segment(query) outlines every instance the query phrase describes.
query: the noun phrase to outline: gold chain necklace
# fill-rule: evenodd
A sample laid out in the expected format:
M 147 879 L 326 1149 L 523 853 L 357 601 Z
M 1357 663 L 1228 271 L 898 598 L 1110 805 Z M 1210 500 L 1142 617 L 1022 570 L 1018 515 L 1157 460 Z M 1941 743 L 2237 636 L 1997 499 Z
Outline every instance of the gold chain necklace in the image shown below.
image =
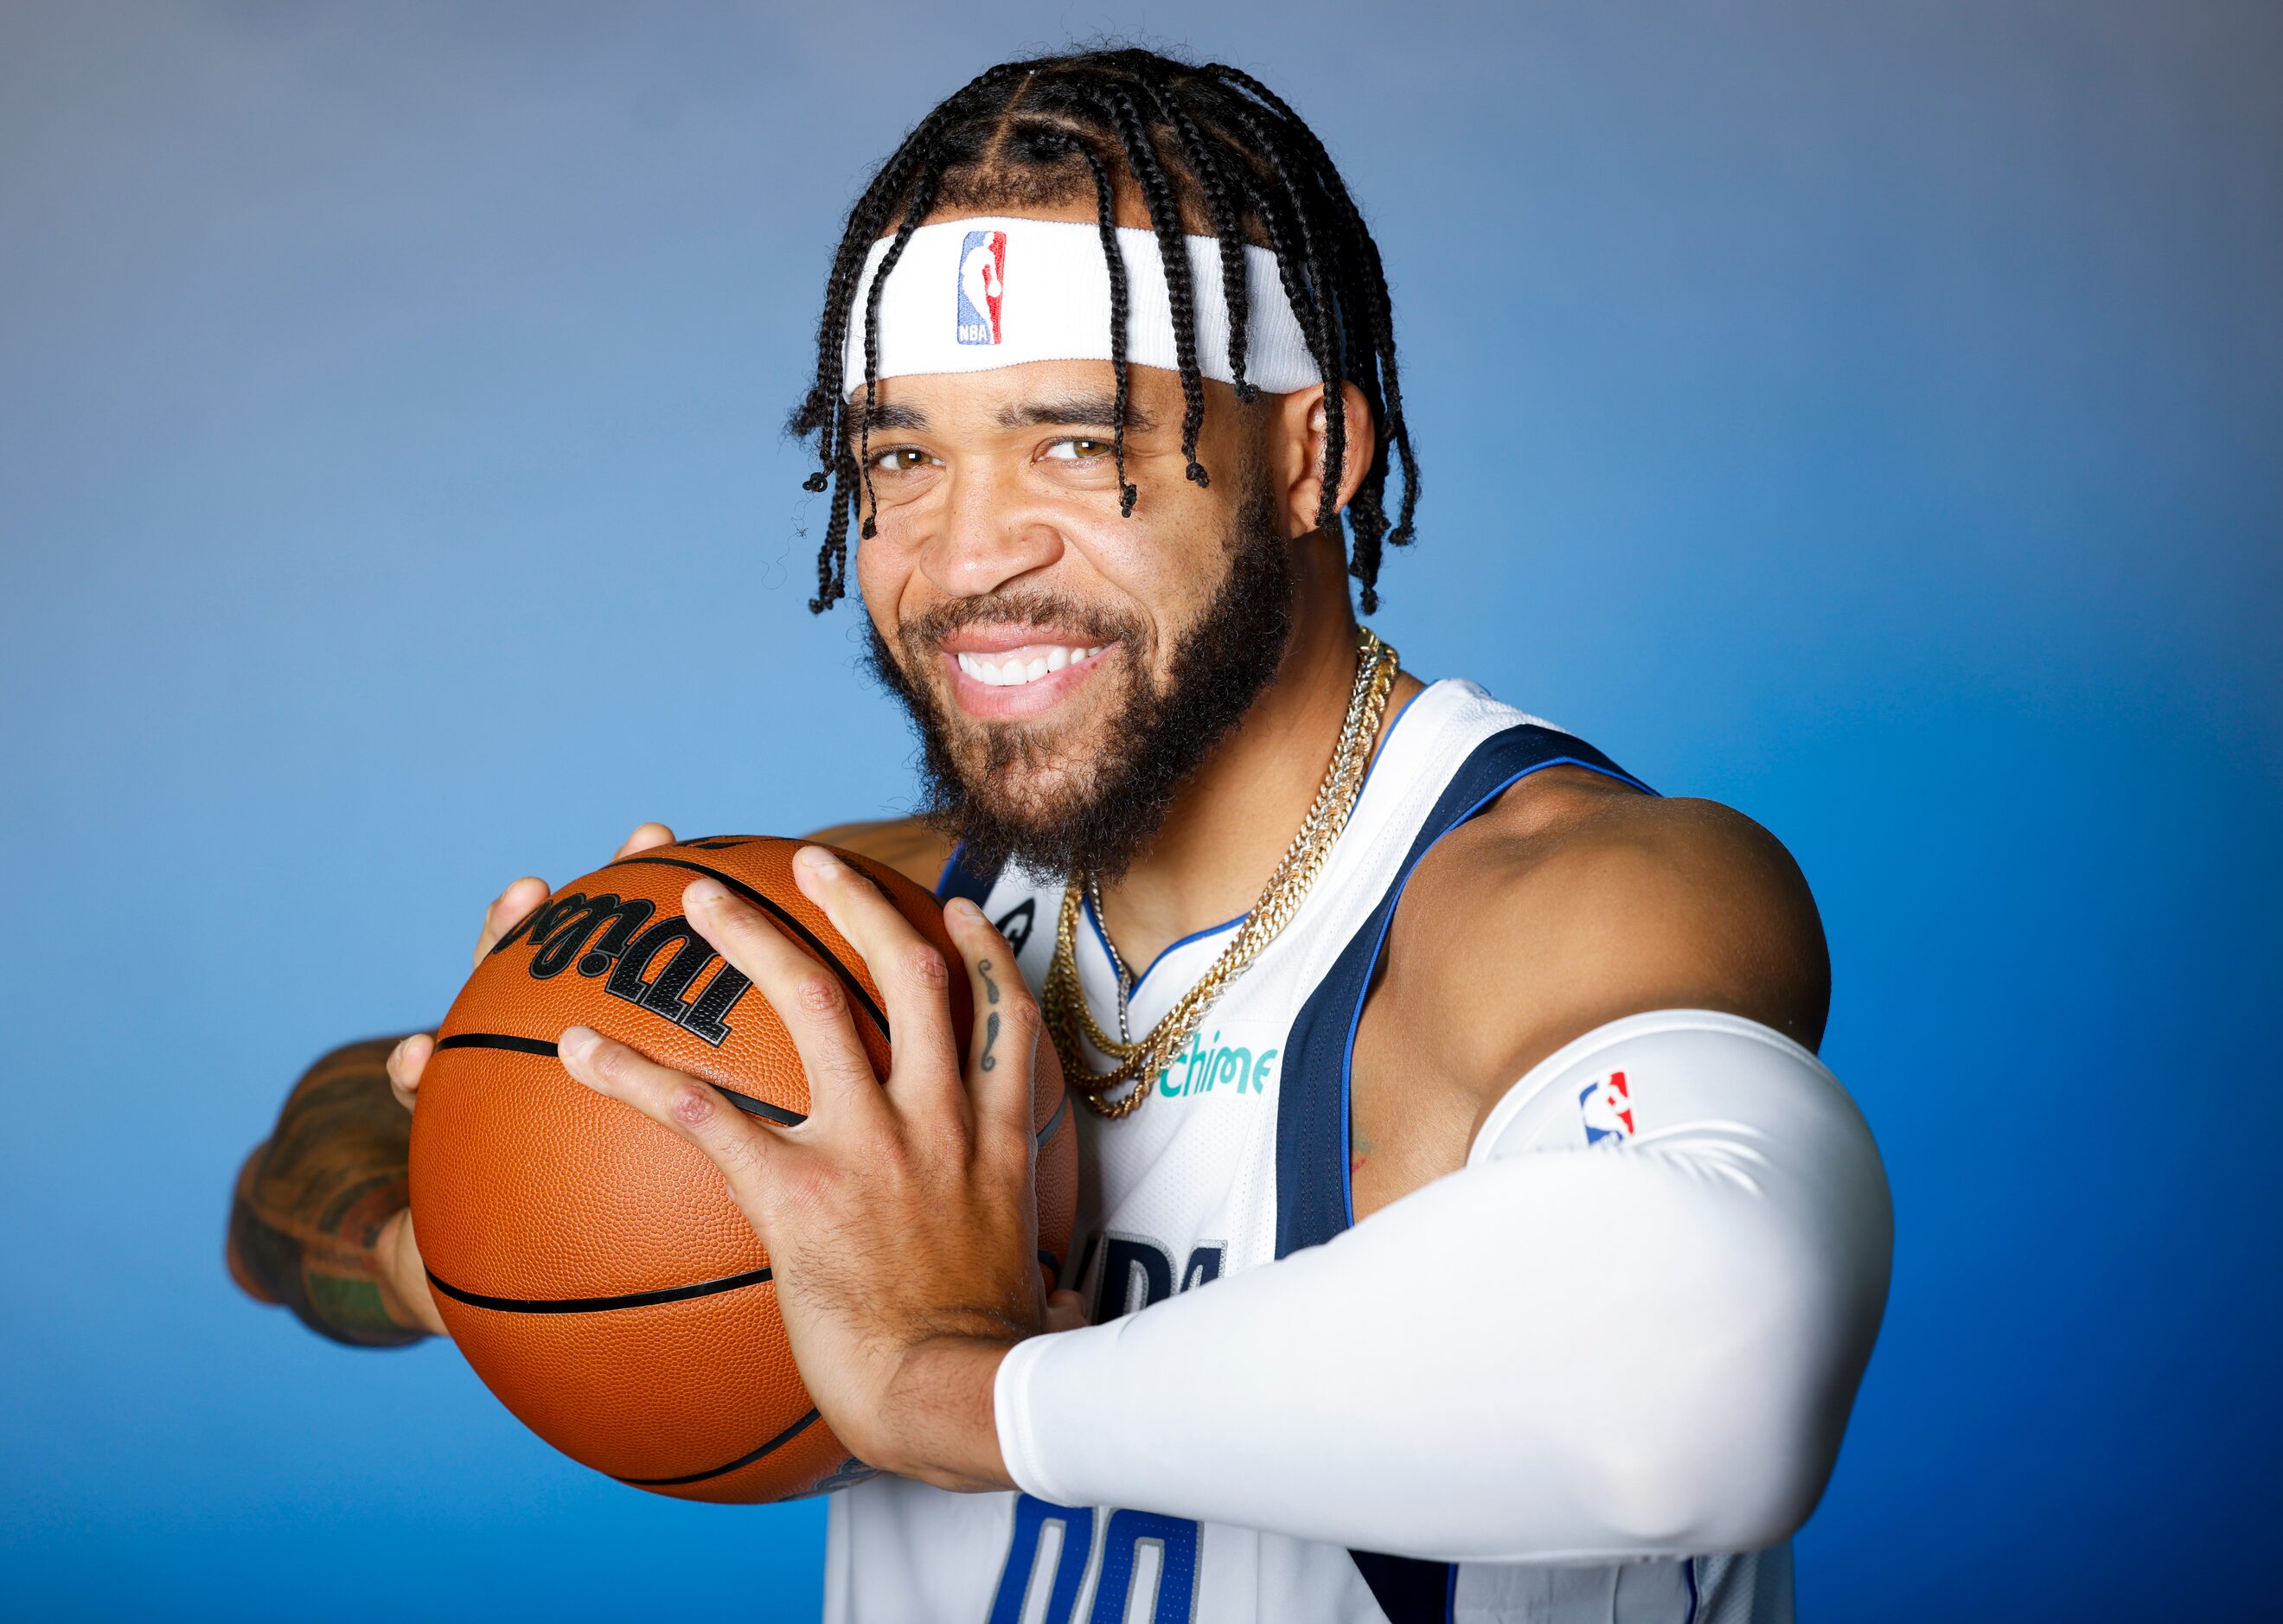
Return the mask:
M 1326 863 L 1355 805 L 1399 663 L 1396 651 L 1367 629 L 1360 631 L 1357 670 L 1352 695 L 1333 755 L 1313 805 L 1252 910 L 1243 918 L 1228 945 L 1187 994 L 1146 1034 L 1135 1041 L 1112 1036 L 1100 1027 L 1087 1005 L 1076 966 L 1076 926 L 1087 880 L 1074 875 L 1067 884 L 1059 915 L 1055 949 L 1041 990 L 1042 1012 L 1071 1087 L 1096 1115 L 1114 1120 L 1130 1114 L 1151 1091 L 1156 1078 L 1228 987 L 1296 915 Z M 1081 1036 L 1117 1063 L 1108 1073 L 1095 1073 L 1086 1057 Z M 1128 1082 L 1134 1086 L 1114 1100 L 1105 1096 Z

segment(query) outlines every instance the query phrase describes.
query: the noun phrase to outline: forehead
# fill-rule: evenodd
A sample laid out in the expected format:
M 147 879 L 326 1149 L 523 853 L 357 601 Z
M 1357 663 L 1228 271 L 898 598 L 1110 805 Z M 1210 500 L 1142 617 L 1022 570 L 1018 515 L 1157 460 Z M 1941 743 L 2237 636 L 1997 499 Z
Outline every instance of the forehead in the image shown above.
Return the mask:
M 1115 374 L 1107 360 L 1035 361 L 976 371 L 903 375 L 876 381 L 872 411 L 872 428 L 950 433 L 994 433 L 1060 425 L 1108 428 L 1115 408 Z M 1128 433 L 1142 434 L 1164 422 L 1180 423 L 1184 402 L 1178 375 L 1158 367 L 1129 366 Z M 1217 405 L 1232 411 L 1235 405 L 1233 390 L 1206 379 L 1207 421 L 1212 423 Z M 853 403 L 859 417 L 864 410 L 861 400 Z

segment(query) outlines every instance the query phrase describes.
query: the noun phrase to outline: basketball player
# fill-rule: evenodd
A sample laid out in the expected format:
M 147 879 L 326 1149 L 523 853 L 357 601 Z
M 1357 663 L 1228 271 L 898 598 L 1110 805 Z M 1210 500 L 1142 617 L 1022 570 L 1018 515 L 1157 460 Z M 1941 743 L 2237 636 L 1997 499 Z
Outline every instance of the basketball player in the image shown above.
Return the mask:
M 1791 1616 L 1789 1539 L 1821 1495 L 1883 1309 L 1891 1241 L 1884 1175 L 1859 1113 L 1815 1057 L 1829 989 L 1819 921 L 1797 869 L 1765 832 L 1718 805 L 1658 797 L 1598 750 L 1457 680 L 1422 683 L 1355 621 L 1348 582 L 1373 611 L 1383 542 L 1409 543 L 1417 490 L 1380 255 L 1321 144 L 1286 105 L 1245 74 L 1122 50 L 994 67 L 927 114 L 855 204 L 827 286 L 814 386 L 796 415 L 831 493 L 816 609 L 844 594 L 849 526 L 879 679 L 908 707 L 923 743 L 926 816 L 825 833 L 939 887 L 963 963 L 947 964 L 853 871 L 812 847 L 799 881 L 869 960 L 896 1035 L 892 1075 L 874 1079 L 834 978 L 711 880 L 688 888 L 688 915 L 786 1019 L 813 1082 L 813 1115 L 782 1129 L 582 1027 L 561 1035 L 565 1067 L 713 1156 L 769 1253 L 799 1367 L 827 1424 L 878 1473 L 832 1493 L 827 1617 L 852 1620 L 1770 1620 Z M 404 1130 L 431 1041 L 344 1049 L 306 1078 L 241 1180 L 231 1253 L 241 1280 L 344 1340 L 390 1343 L 439 1331 L 404 1202 Z M 1028 1110 L 1034 1067 L 1058 1063 L 1083 1115 L 1079 1240 L 1050 1299 L 1033 1263 Z M 954 1052 L 945 989 L 964 973 L 982 1015 L 967 1054 Z M 478 953 L 548 894 L 526 878 L 492 906 Z

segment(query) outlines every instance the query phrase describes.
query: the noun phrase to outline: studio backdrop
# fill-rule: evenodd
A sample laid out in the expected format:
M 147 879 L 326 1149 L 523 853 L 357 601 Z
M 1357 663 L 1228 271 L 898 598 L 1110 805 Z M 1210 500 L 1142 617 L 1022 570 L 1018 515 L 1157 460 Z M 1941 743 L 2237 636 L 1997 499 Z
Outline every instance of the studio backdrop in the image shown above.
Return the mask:
M 1324 132 L 1385 250 L 1425 490 L 1417 546 L 1388 558 L 1378 627 L 1423 676 L 1461 675 L 1594 739 L 1662 790 L 1734 803 L 1796 852 L 1824 910 L 1836 980 L 1825 1057 L 1862 1104 L 1889 1164 L 1898 1222 L 1892 1302 L 1830 1490 L 1796 1546 L 1806 1619 L 2248 1618 L 2273 1588 L 2279 977 L 2283 598 L 2283 58 L 2275 9 L 2256 3 L 1587 5 L 503 5 L 76 2 L 0 7 L 0 967 L 9 1107 L 0 1142 L 0 1594 L 20 1618 L 814 1618 L 823 1505 L 731 1510 L 658 1501 L 570 1464 L 513 1421 L 448 1346 L 355 1353 L 237 1293 L 221 1261 L 230 1181 L 300 1069 L 337 1042 L 432 1025 L 459 985 L 482 906 L 513 876 L 583 873 L 645 817 L 690 833 L 794 832 L 909 806 L 912 741 L 860 668 L 859 607 L 807 613 L 822 508 L 781 424 L 806 383 L 824 272 L 848 199 L 914 116 L 993 60 L 1110 31 L 1252 68 Z M 1578 1403 L 1627 1401 L 1580 1369 Z

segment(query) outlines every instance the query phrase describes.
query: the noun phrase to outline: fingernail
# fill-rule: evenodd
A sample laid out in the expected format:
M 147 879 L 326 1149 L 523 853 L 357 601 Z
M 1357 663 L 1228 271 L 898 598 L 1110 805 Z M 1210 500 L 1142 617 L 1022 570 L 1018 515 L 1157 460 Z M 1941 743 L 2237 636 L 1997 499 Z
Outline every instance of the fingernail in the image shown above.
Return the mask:
M 701 878 L 691 882 L 685 891 L 685 901 L 690 904 L 711 908 L 727 900 L 729 894 L 720 882 L 710 878 Z
M 593 1029 L 580 1026 L 573 1026 L 564 1030 L 559 1035 L 557 1043 L 558 1054 L 574 1059 L 583 1060 L 587 1055 L 599 1041 L 599 1036 Z
M 946 905 L 945 911 L 947 916 L 954 916 L 964 921 L 980 920 L 983 917 L 982 910 L 975 902 L 966 897 L 955 897 Z
M 828 876 L 837 871 L 841 865 L 830 851 L 819 847 L 806 847 L 796 854 L 796 860 L 821 876 Z

